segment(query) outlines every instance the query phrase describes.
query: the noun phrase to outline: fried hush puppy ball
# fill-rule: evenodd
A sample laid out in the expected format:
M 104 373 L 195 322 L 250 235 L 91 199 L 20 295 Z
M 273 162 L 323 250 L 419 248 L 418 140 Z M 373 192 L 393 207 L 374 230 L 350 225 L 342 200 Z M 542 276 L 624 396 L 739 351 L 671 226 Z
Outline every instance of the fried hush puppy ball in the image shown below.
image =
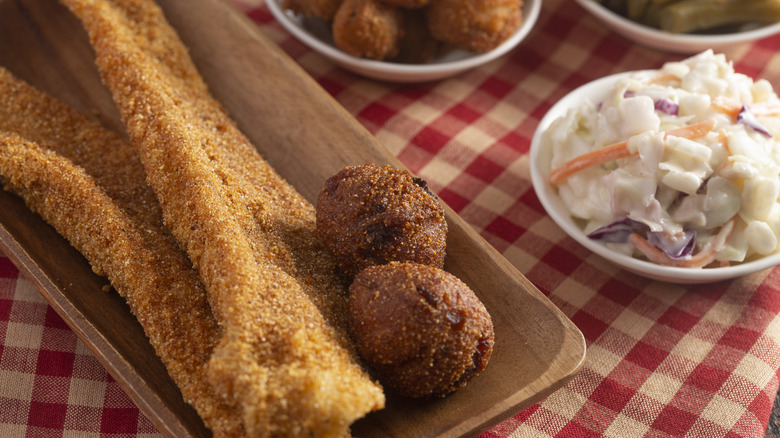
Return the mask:
M 454 48 L 477 52 L 487 52 L 497 47 L 515 33 L 521 25 L 523 0 L 283 0 L 283 8 L 302 15 L 320 18 L 330 26 L 334 44 L 343 51 L 353 56 L 371 59 L 414 64 L 430 62 L 441 50 Z M 408 13 L 419 11 L 424 19 L 419 21 L 416 15 Z
M 437 39 L 463 50 L 483 52 L 492 50 L 515 33 L 522 23 L 522 0 L 431 0 L 427 9 L 427 20 L 432 35 Z
M 368 266 L 385 264 L 391 261 L 410 261 L 442 268 L 444 263 L 446 243 L 447 227 L 444 210 L 434 195 L 428 190 L 426 182 L 404 170 L 367 164 L 357 166 L 345 167 L 326 181 L 318 199 L 316 210 L 316 221 L 319 237 L 333 255 L 340 268 L 351 278 Z
M 332 25 L 332 33 L 335 44 L 344 51 L 353 56 L 379 60 L 396 56 L 399 50 L 398 43 L 403 32 L 403 14 L 401 10 L 376 0 L 343 0 L 334 17 Z
M 374 372 L 383 385 L 403 396 L 418 398 L 443 397 L 461 387 L 484 370 L 490 358 L 494 343 L 494 330 L 490 316 L 482 303 L 469 287 L 453 275 L 441 269 L 409 262 L 394 262 L 387 265 L 369 267 L 356 276 L 349 289 L 348 306 L 351 330 L 359 352 L 364 361 Z

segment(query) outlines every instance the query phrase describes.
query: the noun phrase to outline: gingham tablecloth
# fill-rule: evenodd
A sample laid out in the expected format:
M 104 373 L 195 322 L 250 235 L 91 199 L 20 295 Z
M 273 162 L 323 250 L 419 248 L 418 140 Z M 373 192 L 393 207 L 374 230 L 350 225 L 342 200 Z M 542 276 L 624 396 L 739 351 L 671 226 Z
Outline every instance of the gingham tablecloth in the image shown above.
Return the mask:
M 683 56 L 643 48 L 611 32 L 570 0 L 545 0 L 539 22 L 526 40 L 506 57 L 451 79 L 416 86 L 380 83 L 347 73 L 308 49 L 279 27 L 260 0 L 234 0 L 255 22 L 410 169 L 429 181 L 430 187 L 511 261 L 581 328 L 588 345 L 588 358 L 582 370 L 573 380 L 541 402 L 483 433 L 480 437 L 638 437 L 642 436 L 763 437 L 777 389 L 780 366 L 780 267 L 733 281 L 701 286 L 680 286 L 654 282 L 623 272 L 568 238 L 545 214 L 529 183 L 527 153 L 533 132 L 547 109 L 565 94 L 583 83 L 615 72 L 656 67 Z M 5 257 L 0 256 L 0 437 L 160 436 L 73 333 Z M 780 35 L 724 51 L 740 73 L 768 79 L 780 90 Z

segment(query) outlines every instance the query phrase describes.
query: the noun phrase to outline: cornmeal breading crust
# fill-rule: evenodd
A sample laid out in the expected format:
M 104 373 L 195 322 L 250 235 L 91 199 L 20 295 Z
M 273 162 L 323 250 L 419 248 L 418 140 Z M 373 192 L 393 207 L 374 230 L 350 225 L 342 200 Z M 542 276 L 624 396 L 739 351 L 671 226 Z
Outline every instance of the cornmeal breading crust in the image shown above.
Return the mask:
M 125 298 L 172 378 L 180 388 L 186 401 L 192 405 L 216 437 L 239 437 L 245 434 L 239 411 L 231 407 L 211 389 L 207 376 L 208 361 L 219 338 L 219 329 L 209 307 L 204 288 L 190 262 L 162 223 L 162 213 L 151 189 L 146 183 L 143 168 L 133 147 L 117 133 L 107 130 L 71 108 L 14 77 L 0 67 L 0 176 L 5 188 L 20 195 L 31 209 L 38 213 L 86 257 L 95 272 L 108 278 L 116 290 Z
M 347 333 L 345 292 L 331 259 L 317 240 L 313 207 L 270 167 L 208 92 L 182 44 L 155 4 L 145 0 L 62 0 L 83 22 L 95 49 L 98 67 L 118 106 L 131 142 L 136 146 L 150 183 L 161 205 L 165 222 L 200 273 L 222 336 L 209 362 L 209 380 L 227 402 L 242 407 L 245 428 L 250 436 L 341 436 L 348 433 L 350 423 L 385 404 L 381 388 L 362 370 Z

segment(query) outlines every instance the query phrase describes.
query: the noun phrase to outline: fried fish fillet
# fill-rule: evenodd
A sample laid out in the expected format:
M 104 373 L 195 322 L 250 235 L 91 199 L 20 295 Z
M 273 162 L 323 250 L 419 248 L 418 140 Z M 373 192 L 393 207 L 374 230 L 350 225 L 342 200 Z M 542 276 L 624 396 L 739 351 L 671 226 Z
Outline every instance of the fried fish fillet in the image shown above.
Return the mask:
M 163 224 L 161 210 L 151 189 L 145 182 L 145 173 L 135 150 L 122 136 L 106 129 L 52 97 L 36 90 L 0 67 L 0 178 L 5 188 L 20 195 L 31 209 L 38 213 L 86 257 L 95 272 L 108 278 L 114 287 L 126 300 L 186 401 L 192 405 L 216 437 L 241 437 L 244 431 L 238 410 L 230 406 L 212 390 L 207 378 L 208 360 L 219 338 L 219 329 L 209 307 L 204 288 L 191 264 Z
M 159 7 L 149 0 L 62 0 L 83 23 L 95 48 L 97 65 L 118 106 L 129 137 L 139 152 L 151 186 L 162 206 L 165 222 L 199 271 L 222 335 L 209 364 L 209 380 L 228 403 L 241 405 L 246 432 L 251 436 L 342 436 L 348 434 L 351 422 L 384 405 L 383 389 L 364 372 L 347 332 L 346 294 L 332 259 L 318 241 L 313 206 L 273 170 L 209 93 L 173 28 L 168 25 Z

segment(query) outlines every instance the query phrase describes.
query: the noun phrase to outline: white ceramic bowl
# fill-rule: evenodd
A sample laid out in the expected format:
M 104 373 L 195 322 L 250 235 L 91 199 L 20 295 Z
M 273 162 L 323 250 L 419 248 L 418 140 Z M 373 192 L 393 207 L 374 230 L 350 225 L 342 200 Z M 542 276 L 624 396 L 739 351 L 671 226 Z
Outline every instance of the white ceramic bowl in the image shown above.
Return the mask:
M 610 88 L 619 77 L 631 74 L 627 72 L 605 77 L 586 84 L 576 89 L 557 102 L 547 113 L 540 122 L 533 137 L 530 149 L 530 167 L 533 186 L 540 201 L 550 217 L 571 237 L 585 247 L 604 258 L 629 271 L 652 279 L 681 284 L 708 283 L 739 277 L 775 266 L 780 264 L 780 253 L 771 255 L 746 263 L 725 267 L 696 269 L 664 266 L 635 258 L 613 251 L 603 244 L 587 237 L 571 217 L 568 210 L 558 195 L 557 191 L 549 182 L 551 155 L 551 148 L 546 140 L 544 133 L 555 119 L 564 115 L 569 108 L 576 106 L 587 100 L 596 103 L 606 96 Z
M 320 19 L 309 17 L 304 17 L 282 9 L 280 0 L 267 0 L 267 4 L 271 12 L 281 25 L 304 44 L 328 58 L 338 65 L 355 73 L 378 80 L 407 83 L 432 81 L 449 77 L 497 59 L 515 47 L 528 35 L 538 18 L 543 0 L 525 0 L 522 10 L 523 23 L 516 33 L 506 41 L 492 51 L 479 53 L 455 50 L 426 64 L 405 64 L 364 59 L 347 54 L 334 45 L 328 25 Z
M 627 38 L 648 47 L 671 52 L 691 54 L 709 49 L 717 51 L 739 44 L 756 40 L 770 36 L 780 32 L 780 22 L 763 26 L 744 26 L 744 30 L 726 34 L 674 34 L 636 23 L 612 11 L 593 0 L 576 0 L 582 7 L 613 30 Z

